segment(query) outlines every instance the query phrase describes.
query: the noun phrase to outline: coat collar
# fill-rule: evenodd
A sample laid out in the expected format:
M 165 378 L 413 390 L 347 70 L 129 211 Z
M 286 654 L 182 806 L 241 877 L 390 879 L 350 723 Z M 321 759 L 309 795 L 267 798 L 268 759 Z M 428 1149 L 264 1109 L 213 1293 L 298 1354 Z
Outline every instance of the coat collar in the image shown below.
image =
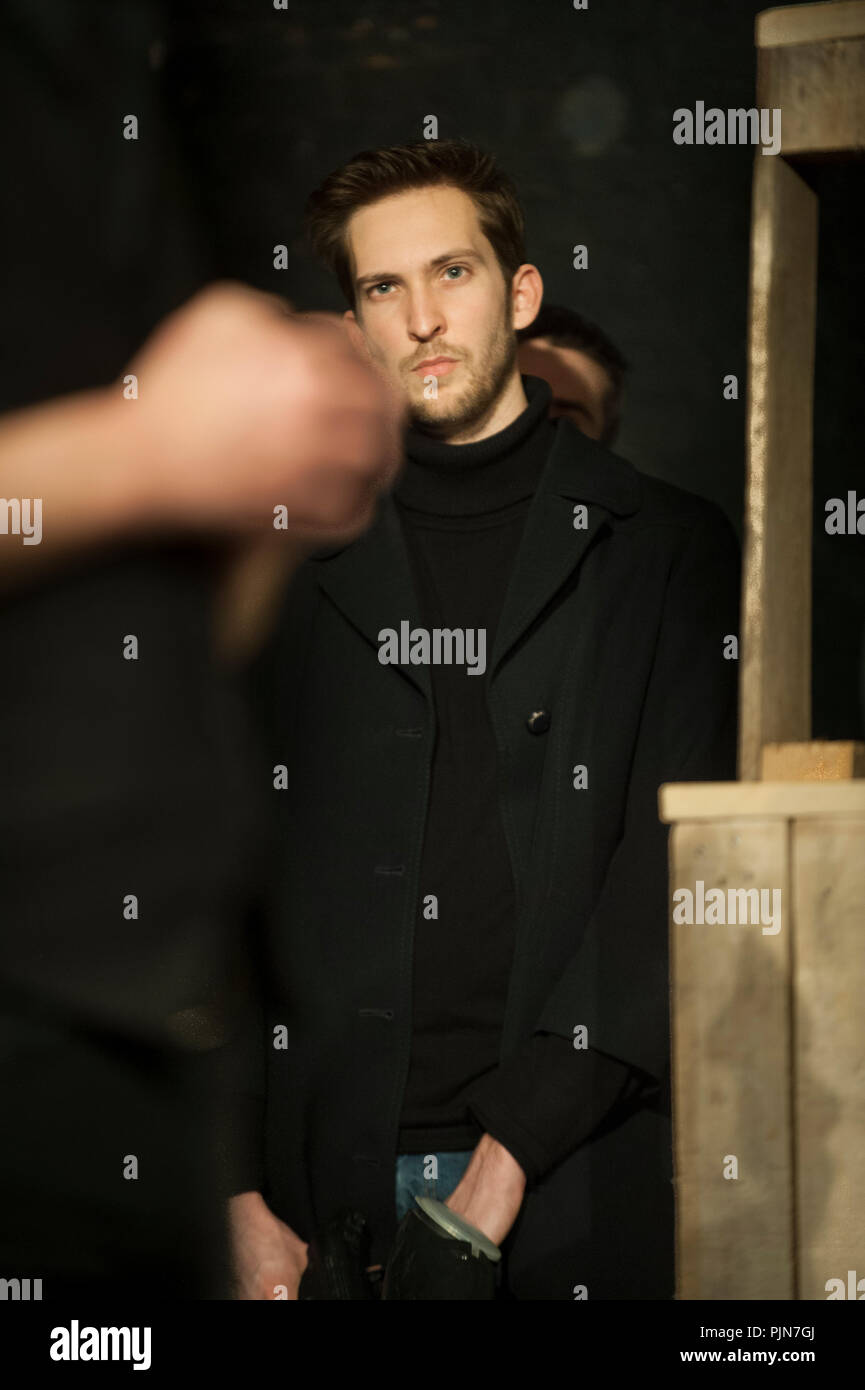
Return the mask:
M 569 419 L 560 418 L 554 443 L 529 510 L 504 603 L 488 670 L 488 679 L 584 557 L 601 528 L 613 517 L 629 516 L 639 509 L 641 498 L 640 478 L 633 466 L 585 437 Z M 420 627 L 421 618 L 400 521 L 392 496 L 383 497 L 375 520 L 364 535 L 344 549 L 314 558 L 320 584 L 348 620 L 377 648 L 382 628 L 398 628 L 402 619 Z M 429 667 L 405 665 L 398 669 L 432 701 Z M 575 530 L 575 504 L 586 506 L 585 526 Z

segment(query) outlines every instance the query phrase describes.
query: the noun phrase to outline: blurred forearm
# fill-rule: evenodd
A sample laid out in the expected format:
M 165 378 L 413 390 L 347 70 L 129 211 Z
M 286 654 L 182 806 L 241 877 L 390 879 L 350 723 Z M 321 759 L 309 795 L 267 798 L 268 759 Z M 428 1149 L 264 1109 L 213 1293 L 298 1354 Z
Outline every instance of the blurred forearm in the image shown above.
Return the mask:
M 123 446 L 132 434 L 119 413 L 132 404 L 117 398 L 117 388 L 105 388 L 63 398 L 5 416 L 0 425 L 0 527 L 9 527 L 4 535 L 0 529 L 0 586 L 5 587 L 48 570 L 65 555 L 107 540 L 122 539 L 144 529 L 155 519 L 146 487 L 147 473 L 136 467 L 133 453 Z M 29 500 L 34 533 L 32 539 L 12 532 L 9 499 Z

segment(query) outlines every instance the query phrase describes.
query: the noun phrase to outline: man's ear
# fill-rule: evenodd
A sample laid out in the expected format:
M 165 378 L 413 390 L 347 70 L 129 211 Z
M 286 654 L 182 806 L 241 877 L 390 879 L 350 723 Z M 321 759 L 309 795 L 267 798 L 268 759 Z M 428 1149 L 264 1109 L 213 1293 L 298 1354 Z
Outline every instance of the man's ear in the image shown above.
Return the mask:
M 543 297 L 543 282 L 540 272 L 536 266 L 529 264 L 522 264 L 514 275 L 512 283 L 513 324 L 515 332 L 529 326 L 535 319 L 540 309 Z
M 353 310 L 346 310 L 343 315 L 343 322 L 350 341 L 355 350 L 364 361 L 371 362 L 371 357 L 363 333 L 358 323 Z

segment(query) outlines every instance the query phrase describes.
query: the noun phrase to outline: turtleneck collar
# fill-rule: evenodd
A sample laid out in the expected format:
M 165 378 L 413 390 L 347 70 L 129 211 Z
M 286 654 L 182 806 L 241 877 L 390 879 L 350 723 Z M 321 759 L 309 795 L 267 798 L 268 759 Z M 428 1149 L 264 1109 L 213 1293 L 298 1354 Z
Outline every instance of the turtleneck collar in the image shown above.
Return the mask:
M 496 510 L 533 495 L 555 436 L 555 424 L 546 417 L 552 391 L 545 380 L 529 376 L 521 377 L 528 405 L 506 428 L 476 442 L 461 444 L 443 442 L 412 428 L 405 432 L 406 464 L 393 492 L 397 502 L 412 510 L 468 515 Z

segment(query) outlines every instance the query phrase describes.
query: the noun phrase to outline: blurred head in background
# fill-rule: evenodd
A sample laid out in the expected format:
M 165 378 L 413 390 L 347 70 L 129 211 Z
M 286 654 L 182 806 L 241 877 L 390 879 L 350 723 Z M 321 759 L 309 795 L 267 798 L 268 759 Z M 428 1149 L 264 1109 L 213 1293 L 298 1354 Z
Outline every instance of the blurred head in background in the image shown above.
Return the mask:
M 553 393 L 549 413 L 552 419 L 565 414 L 588 436 L 607 446 L 612 446 L 619 427 L 624 378 L 628 365 L 621 353 L 601 329 L 572 310 L 554 305 L 544 305 L 535 319 L 518 333 L 519 345 L 518 361 L 521 373 L 542 378 L 548 382 Z

